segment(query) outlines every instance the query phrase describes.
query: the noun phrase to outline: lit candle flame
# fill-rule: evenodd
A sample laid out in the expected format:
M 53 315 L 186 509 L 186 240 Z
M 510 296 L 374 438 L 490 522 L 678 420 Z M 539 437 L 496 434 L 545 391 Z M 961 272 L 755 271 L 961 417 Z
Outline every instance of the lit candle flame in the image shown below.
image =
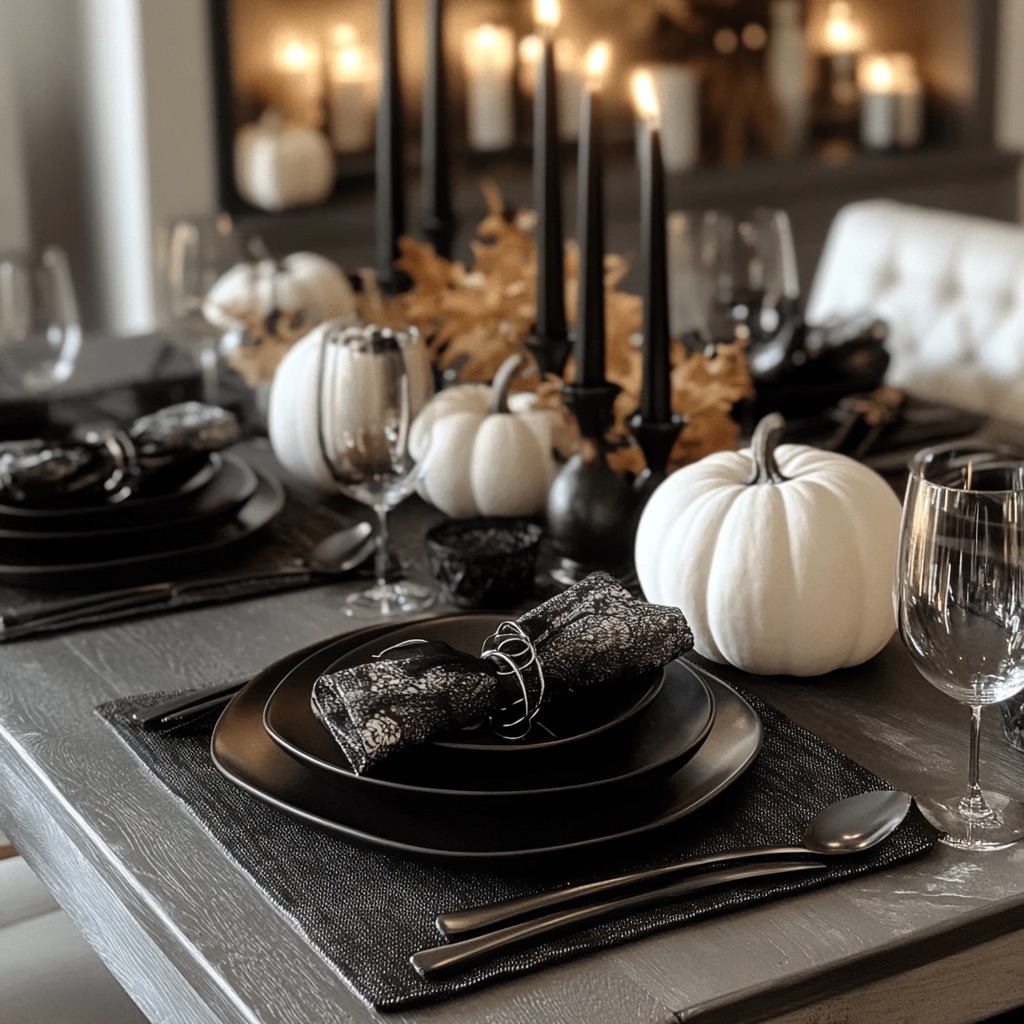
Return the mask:
M 333 37 L 335 46 L 339 49 L 345 49 L 357 45 L 359 41 L 358 33 L 354 25 L 347 23 L 340 23 L 334 28 Z
M 833 54 L 852 53 L 862 49 L 864 41 L 864 33 L 862 27 L 854 20 L 850 4 L 842 0 L 835 0 L 829 6 L 824 26 L 824 40 L 826 49 Z
M 558 27 L 561 17 L 559 0 L 535 0 L 534 7 L 534 20 L 539 29 L 549 31 Z
M 634 73 L 631 83 L 634 104 L 638 115 L 646 120 L 651 127 L 657 127 L 660 117 L 660 108 L 653 78 L 649 71 L 642 70 Z
M 366 63 L 364 51 L 359 46 L 347 46 L 339 51 L 336 60 L 336 68 L 339 79 L 346 81 L 353 81 L 363 77 Z
M 610 64 L 611 51 L 609 44 L 604 41 L 598 41 L 591 46 L 587 52 L 585 60 L 585 68 L 587 84 L 590 89 L 600 89 Z
M 313 47 L 297 39 L 292 39 L 287 42 L 280 51 L 279 58 L 281 66 L 289 71 L 301 71 L 312 67 L 317 58 Z

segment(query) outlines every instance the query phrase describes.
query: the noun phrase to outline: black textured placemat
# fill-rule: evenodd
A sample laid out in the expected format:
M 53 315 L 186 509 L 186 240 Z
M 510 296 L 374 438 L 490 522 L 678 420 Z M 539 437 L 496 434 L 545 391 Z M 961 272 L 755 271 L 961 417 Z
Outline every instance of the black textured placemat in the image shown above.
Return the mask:
M 144 615 L 152 615 L 207 604 L 221 603 L 289 590 L 325 581 L 312 573 L 291 573 L 271 577 L 260 575 L 280 569 L 302 567 L 302 556 L 328 535 L 353 523 L 350 519 L 287 487 L 286 500 L 280 514 L 264 529 L 224 550 L 206 553 L 200 558 L 182 558 L 177 581 L 194 580 L 215 582 L 219 577 L 251 574 L 260 578 L 216 586 L 176 597 L 171 605 L 155 605 L 141 597 L 138 606 L 128 606 L 104 613 L 88 612 L 64 619 L 57 625 L 19 626 L 12 637 L 0 630 L 0 643 L 69 630 Z M 44 611 L 52 602 L 82 595 L 83 589 L 63 590 L 52 587 L 42 589 L 5 583 L 0 580 L 0 617 L 37 610 Z M 134 577 L 126 582 L 115 579 L 108 585 L 111 590 L 135 583 Z M 103 594 L 103 587 L 87 593 Z M 167 578 L 164 567 L 158 579 Z
M 915 808 L 895 835 L 867 855 L 836 861 L 818 873 L 702 895 L 597 924 L 506 955 L 460 974 L 430 981 L 419 978 L 407 960 L 414 951 L 441 943 L 433 921 L 437 913 L 690 856 L 747 846 L 797 843 L 812 816 L 834 800 L 890 785 L 755 697 L 745 694 L 764 722 L 764 744 L 758 759 L 742 779 L 700 812 L 634 841 L 528 862 L 466 866 L 466 862 L 400 854 L 315 828 L 268 805 L 229 782 L 215 768 L 208 753 L 213 716 L 173 733 L 145 732 L 129 725 L 124 709 L 141 698 L 111 702 L 96 709 L 143 762 L 176 795 L 275 904 L 283 909 L 358 995 L 380 1010 L 393 1010 L 432 1001 L 696 919 L 842 880 L 918 856 L 932 848 L 938 835 Z

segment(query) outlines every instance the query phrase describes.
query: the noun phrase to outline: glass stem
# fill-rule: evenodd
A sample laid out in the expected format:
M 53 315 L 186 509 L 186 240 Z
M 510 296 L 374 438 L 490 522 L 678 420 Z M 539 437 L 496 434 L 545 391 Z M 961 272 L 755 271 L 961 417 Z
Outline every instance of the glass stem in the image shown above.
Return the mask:
M 980 784 L 980 771 L 981 705 L 971 705 L 971 719 L 968 790 L 962 802 L 962 807 L 964 811 L 973 817 L 986 817 L 993 814 L 984 798 Z
M 203 338 L 199 352 L 199 361 L 201 393 L 202 401 L 207 404 L 216 405 L 219 397 L 218 360 L 218 338 L 208 336 Z
M 378 586 L 382 587 L 386 586 L 389 561 L 389 534 L 387 520 L 387 507 L 382 504 L 373 504 L 373 509 L 377 519 L 377 545 L 375 557 L 375 573 Z

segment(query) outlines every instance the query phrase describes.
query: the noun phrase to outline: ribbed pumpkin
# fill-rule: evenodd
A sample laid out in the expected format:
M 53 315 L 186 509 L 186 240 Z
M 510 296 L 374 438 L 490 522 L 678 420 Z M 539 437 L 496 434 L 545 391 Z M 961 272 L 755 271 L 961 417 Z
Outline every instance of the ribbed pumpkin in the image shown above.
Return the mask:
M 418 490 L 423 498 L 452 518 L 533 515 L 544 509 L 548 490 L 557 469 L 553 453 L 557 441 L 555 421 L 550 410 L 510 411 L 508 385 L 526 360 L 517 355 L 504 361 L 491 385 L 457 385 L 439 392 L 427 405 L 412 427 L 410 450 L 422 468 Z
M 878 474 L 847 456 L 801 445 L 777 445 L 784 428 L 783 419 L 774 413 L 760 422 L 748 450 L 713 454 L 672 474 L 654 492 L 640 517 L 635 548 L 636 571 L 645 595 L 652 602 L 680 607 L 693 630 L 696 651 L 707 658 L 759 674 L 815 675 L 865 662 L 884 646 L 895 630 L 892 590 L 901 508 L 899 498 Z

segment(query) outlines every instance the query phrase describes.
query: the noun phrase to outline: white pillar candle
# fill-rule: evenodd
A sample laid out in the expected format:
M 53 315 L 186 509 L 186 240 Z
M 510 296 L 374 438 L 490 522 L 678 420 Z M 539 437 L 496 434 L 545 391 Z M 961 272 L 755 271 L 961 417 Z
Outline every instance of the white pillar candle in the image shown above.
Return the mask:
M 857 101 L 857 56 L 864 48 L 865 34 L 861 25 L 854 19 L 850 4 L 842 0 L 834 0 L 828 7 L 823 28 L 823 51 L 829 57 L 830 92 L 832 101 L 841 106 L 849 106 Z
M 580 109 L 583 85 L 583 71 L 579 49 L 569 40 L 562 38 L 556 42 L 556 65 L 558 73 L 559 111 L 559 136 L 562 141 L 573 142 L 579 138 L 580 124 Z
M 696 68 L 685 64 L 661 64 L 651 69 L 661 114 L 661 143 L 664 166 L 667 171 L 676 172 L 692 169 L 700 159 L 700 81 Z
M 923 91 L 912 56 L 907 53 L 869 55 L 860 62 L 858 76 L 861 92 L 861 114 L 860 131 L 862 144 L 869 149 L 911 148 L 920 143 L 923 130 Z
M 374 132 L 374 90 L 375 70 L 371 56 L 365 47 L 361 46 L 352 26 L 338 26 L 335 35 L 335 50 L 329 71 L 329 134 L 335 150 L 340 153 L 360 152 L 371 148 Z
M 515 139 L 514 91 L 515 42 L 513 32 L 509 27 L 484 24 L 469 32 L 465 38 L 464 59 L 467 77 L 467 134 L 470 147 L 479 151 L 495 151 L 510 148 Z
M 277 71 L 278 85 L 276 100 L 286 119 L 314 127 L 320 127 L 323 119 L 323 89 L 320 48 L 314 41 L 298 36 L 286 36 L 279 40 L 275 53 L 275 64 Z

